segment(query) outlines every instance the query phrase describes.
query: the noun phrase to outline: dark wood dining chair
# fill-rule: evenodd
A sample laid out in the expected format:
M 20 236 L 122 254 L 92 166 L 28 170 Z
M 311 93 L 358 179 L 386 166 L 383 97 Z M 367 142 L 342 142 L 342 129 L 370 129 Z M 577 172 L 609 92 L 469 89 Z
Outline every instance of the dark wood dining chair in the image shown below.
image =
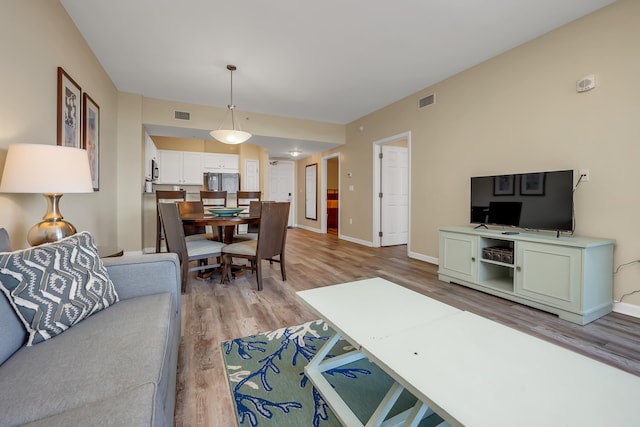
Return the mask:
M 227 191 L 210 191 L 200 190 L 200 200 L 203 204 L 205 208 L 223 207 L 227 207 Z
M 251 201 L 261 201 L 261 191 L 237 191 L 237 207 L 249 207 Z
M 181 202 L 177 202 L 178 209 L 181 216 L 187 214 L 195 213 L 204 214 L 204 207 L 202 201 L 183 201 Z M 187 240 L 200 237 L 202 238 L 215 239 L 215 234 L 207 234 L 206 231 L 205 226 L 199 226 L 184 224 L 183 227 L 185 235 Z
M 234 242 L 238 242 L 248 240 L 257 240 L 259 227 L 259 222 L 254 224 L 247 224 L 247 232 L 240 234 L 234 234 Z M 259 217 L 261 213 L 261 208 L 262 204 L 267 202 L 254 201 L 250 201 L 249 208 L 249 215 L 253 217 Z
M 212 191 L 200 190 L 200 200 L 202 203 L 204 209 L 213 208 L 223 208 L 227 206 L 227 191 Z M 216 227 L 206 226 L 208 232 L 215 236 L 220 240 L 223 241 L 223 235 L 222 230 L 215 228 Z
M 223 247 L 223 265 L 222 282 L 231 278 L 230 276 L 232 267 L 233 258 L 241 258 L 249 260 L 250 265 L 233 265 L 233 267 L 255 270 L 258 290 L 262 291 L 262 259 L 280 263 L 282 280 L 286 282 L 285 255 L 286 237 L 290 202 L 263 202 L 261 205 L 260 222 L 257 240 L 249 240 L 230 244 Z
M 261 202 L 261 195 L 262 195 L 260 191 L 238 191 L 236 195 L 237 195 L 237 208 L 246 207 L 245 212 L 249 210 L 251 202 L 254 201 Z M 247 225 L 247 232 L 253 233 L 257 233 L 257 225 L 251 226 Z M 239 228 L 237 231 L 240 232 Z
M 184 201 L 186 200 L 186 190 L 157 190 L 155 194 L 156 194 L 156 211 L 157 215 L 156 228 L 156 252 L 160 252 L 161 248 L 161 241 L 163 240 L 163 236 L 161 223 L 160 214 L 158 206 L 161 203 Z
M 189 272 L 215 268 L 222 266 L 218 261 L 222 254 L 221 251 L 225 245 L 221 242 L 205 239 L 199 239 L 189 240 L 185 238 L 183 225 L 180 215 L 177 203 L 161 203 L 158 205 L 161 217 L 161 221 L 166 239 L 167 248 L 169 252 L 175 253 L 179 256 L 181 271 L 181 288 L 183 293 L 186 289 Z M 198 264 L 190 268 L 189 264 L 195 260 Z M 201 260 L 207 261 L 207 263 L 200 263 Z M 213 259 L 213 262 L 208 260 Z

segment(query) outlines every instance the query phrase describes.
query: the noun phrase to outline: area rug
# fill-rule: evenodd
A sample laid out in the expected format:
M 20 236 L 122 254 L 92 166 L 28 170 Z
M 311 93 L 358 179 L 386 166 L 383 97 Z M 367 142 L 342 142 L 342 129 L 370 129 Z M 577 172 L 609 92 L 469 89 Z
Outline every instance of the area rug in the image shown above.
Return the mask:
M 304 367 L 334 332 L 322 319 L 310 322 L 224 342 L 222 348 L 228 378 L 239 426 L 264 427 L 303 426 L 323 427 L 342 425 L 304 373 Z M 374 364 L 365 359 L 326 372 L 324 376 L 364 424 L 369 418 L 394 381 Z M 417 400 L 406 391 L 390 413 L 390 417 L 412 406 Z M 347 341 L 340 341 L 328 357 L 333 357 L 353 349 Z M 421 427 L 435 426 L 443 421 L 434 414 L 420 422 Z

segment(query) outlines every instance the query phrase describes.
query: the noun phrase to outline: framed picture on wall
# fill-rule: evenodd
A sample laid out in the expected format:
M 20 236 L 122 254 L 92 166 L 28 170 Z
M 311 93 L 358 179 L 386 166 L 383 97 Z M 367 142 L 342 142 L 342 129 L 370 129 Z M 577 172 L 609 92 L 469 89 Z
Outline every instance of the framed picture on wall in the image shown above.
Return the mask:
M 520 194 L 523 195 L 541 195 L 541 196 L 545 194 L 545 173 L 530 173 L 521 176 L 521 183 Z
M 87 150 L 92 178 L 94 191 L 99 191 L 99 156 L 100 134 L 100 114 L 99 107 L 91 97 L 85 93 L 83 96 L 83 103 L 82 142 L 82 147 Z
M 317 220 L 317 163 L 313 164 L 307 165 L 305 169 L 305 219 Z
M 57 93 L 57 145 L 64 146 L 81 148 L 81 87 L 60 67 L 58 67 L 58 76 L 57 80 L 58 84 Z
M 494 177 L 494 190 L 493 192 L 494 196 L 509 195 L 514 195 L 515 192 L 514 185 L 515 178 L 514 175 L 502 175 Z

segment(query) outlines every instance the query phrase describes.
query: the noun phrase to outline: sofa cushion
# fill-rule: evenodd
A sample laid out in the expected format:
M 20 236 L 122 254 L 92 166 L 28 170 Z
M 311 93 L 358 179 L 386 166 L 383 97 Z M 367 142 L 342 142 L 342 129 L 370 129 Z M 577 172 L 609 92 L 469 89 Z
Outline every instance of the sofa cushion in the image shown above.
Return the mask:
M 111 397 L 51 416 L 26 424 L 20 427 L 58 427 L 81 426 L 119 427 L 128 426 L 151 426 L 155 425 L 153 416 L 154 412 L 154 402 L 153 397 L 157 387 L 153 384 L 145 384 Z
M 92 236 L 87 232 L 82 232 L 54 243 L 46 244 L 23 250 L 0 254 L 0 287 L 7 297 L 27 330 L 29 336 L 27 342 L 28 346 L 47 340 L 61 333 L 86 318 L 118 301 L 118 296 L 103 264 L 99 257 Z
M 15 311 L 5 296 L 0 293 L 0 365 L 25 344 L 27 337 L 26 331 Z
M 13 426 L 35 421 L 71 410 L 76 410 L 86 405 L 108 400 L 143 384 L 154 384 L 153 395 L 147 405 L 154 405 L 155 416 L 163 410 L 156 405 L 163 400 L 157 393 L 167 393 L 166 384 L 158 385 L 166 376 L 165 370 L 169 369 L 170 347 L 171 337 L 178 332 L 172 329 L 177 325 L 175 310 L 170 293 L 137 297 L 121 301 L 87 319 L 54 338 L 37 345 L 20 349 L 0 367 L 0 382 L 3 391 L 0 395 L 0 426 Z

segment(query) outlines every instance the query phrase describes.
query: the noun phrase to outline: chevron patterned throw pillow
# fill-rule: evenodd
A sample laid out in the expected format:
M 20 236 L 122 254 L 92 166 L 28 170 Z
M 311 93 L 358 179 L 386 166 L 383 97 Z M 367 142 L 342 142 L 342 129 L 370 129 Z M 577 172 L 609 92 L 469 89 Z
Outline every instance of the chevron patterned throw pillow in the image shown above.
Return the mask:
M 118 301 L 118 295 L 97 252 L 92 236 L 87 232 L 82 232 L 56 242 L 9 253 L 0 253 L 0 288 L 9 300 L 28 332 L 28 346 L 50 339 L 86 318 Z

